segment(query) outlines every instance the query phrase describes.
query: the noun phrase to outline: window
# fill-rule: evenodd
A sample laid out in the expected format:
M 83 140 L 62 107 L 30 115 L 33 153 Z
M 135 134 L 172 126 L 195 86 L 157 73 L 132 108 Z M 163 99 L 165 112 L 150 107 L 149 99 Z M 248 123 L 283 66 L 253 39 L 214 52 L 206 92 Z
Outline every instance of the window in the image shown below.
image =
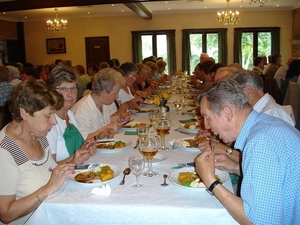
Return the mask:
M 227 63 L 227 29 L 203 30 L 183 30 L 183 59 L 182 63 L 183 71 L 188 71 L 189 75 L 193 72 L 195 67 L 199 62 L 199 58 L 201 53 L 205 52 L 217 62 Z
M 271 54 L 276 53 L 280 54 L 279 49 L 279 32 L 280 28 L 236 28 L 235 31 L 234 58 L 234 62 L 240 63 L 244 69 L 253 69 L 253 60 L 255 57 L 264 55 L 268 57 Z
M 176 62 L 175 39 L 175 30 L 165 30 L 163 31 L 132 31 L 132 39 L 133 61 L 135 63 L 141 63 L 143 59 L 152 55 L 158 57 L 162 57 L 167 64 L 165 72 L 167 74 L 176 71 Z

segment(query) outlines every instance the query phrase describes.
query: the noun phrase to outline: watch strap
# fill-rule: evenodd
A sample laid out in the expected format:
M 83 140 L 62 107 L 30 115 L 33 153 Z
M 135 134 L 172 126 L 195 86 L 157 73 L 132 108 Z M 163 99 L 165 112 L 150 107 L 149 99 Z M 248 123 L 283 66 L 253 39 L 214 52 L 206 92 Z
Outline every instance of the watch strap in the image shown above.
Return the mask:
M 205 190 L 209 193 L 209 194 L 213 196 L 214 194 L 213 193 L 213 189 L 219 184 L 223 184 L 218 180 L 215 181 L 209 186 L 210 187 Z

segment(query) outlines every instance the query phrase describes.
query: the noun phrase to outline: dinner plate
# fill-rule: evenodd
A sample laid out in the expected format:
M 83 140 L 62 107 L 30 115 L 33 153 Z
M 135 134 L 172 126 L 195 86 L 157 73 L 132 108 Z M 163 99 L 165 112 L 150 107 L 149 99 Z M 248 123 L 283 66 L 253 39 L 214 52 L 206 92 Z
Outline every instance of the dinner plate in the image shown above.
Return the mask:
M 197 134 L 200 129 L 201 128 L 192 129 L 188 129 L 183 126 L 186 124 L 181 124 L 179 128 L 177 129 L 181 132 L 191 134 Z
M 196 106 L 195 101 L 193 100 L 186 100 L 185 105 L 190 106 Z
M 101 163 L 100 166 L 110 166 L 110 168 L 114 171 L 114 175 L 112 179 L 103 182 L 91 183 L 82 183 L 75 180 L 75 176 L 79 173 L 84 171 L 82 170 L 76 170 L 76 173 L 74 174 L 69 174 L 67 177 L 67 179 L 69 182 L 81 185 L 83 185 L 91 187 L 96 186 L 101 186 L 99 185 L 104 184 L 112 181 L 118 178 L 122 173 L 122 171 L 120 167 L 113 165 L 105 163 Z
M 121 141 L 125 143 L 125 147 L 121 148 L 110 149 L 108 148 L 98 148 L 96 149 L 100 152 L 109 152 L 107 153 L 114 152 L 118 152 L 128 148 L 133 143 L 129 140 L 115 138 L 113 139 L 100 139 L 96 141 L 96 143 L 99 142 L 112 142 L 112 143 L 117 141 Z
M 192 151 L 198 151 L 200 153 L 201 150 L 199 148 L 191 147 L 185 147 L 181 145 L 181 141 L 183 141 L 189 139 L 193 139 L 196 137 L 194 136 L 187 136 L 189 137 L 180 138 L 175 140 L 173 144 L 175 147 L 183 150 Z
M 160 154 L 156 154 L 152 160 L 152 164 L 160 163 L 166 160 L 168 158 L 164 155 Z
M 189 108 L 185 110 L 185 114 L 193 114 L 197 113 L 197 107 L 192 107 L 194 108 Z M 198 111 L 199 111 L 199 110 L 198 109 Z
M 140 105 L 141 108 L 145 107 L 146 108 L 157 108 L 158 106 L 153 103 L 153 99 L 145 99 L 143 103 L 143 104 Z
M 193 167 L 184 167 L 184 168 L 173 170 L 174 171 L 170 172 L 169 177 L 170 182 L 177 186 L 184 188 L 185 188 L 193 190 L 200 190 L 202 191 L 206 189 L 206 187 L 189 187 L 181 185 L 178 180 L 179 174 L 181 172 L 191 172 L 195 171 L 195 168 Z M 215 173 L 220 179 L 220 180 L 223 184 L 229 181 L 229 175 L 227 171 L 223 171 L 216 169 L 215 168 Z
M 145 124 L 145 126 L 148 126 L 148 124 L 143 122 L 135 121 L 133 121 L 129 123 L 122 126 L 121 129 L 124 130 L 132 131 L 136 131 L 136 127 L 133 127 L 140 124 Z

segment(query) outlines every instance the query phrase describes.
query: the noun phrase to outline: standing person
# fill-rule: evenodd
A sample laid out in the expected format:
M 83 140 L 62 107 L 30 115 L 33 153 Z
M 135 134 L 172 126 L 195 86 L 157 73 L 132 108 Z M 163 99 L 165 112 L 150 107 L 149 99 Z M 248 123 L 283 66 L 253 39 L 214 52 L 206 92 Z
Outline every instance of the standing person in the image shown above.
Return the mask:
M 67 164 L 58 166 L 51 156 L 50 148 L 45 136 L 57 122 L 54 116 L 54 110 L 58 110 L 62 107 L 63 97 L 54 90 L 47 87 L 42 81 L 32 80 L 28 80 L 21 83 L 15 88 L 11 96 L 10 103 L 10 110 L 13 116 L 13 121 L 1 130 L 0 135 L 0 177 L 1 181 L 0 190 L 0 221 L 4 223 L 20 224 L 24 224 L 34 210 L 50 195 L 58 190 L 63 184 L 66 178 L 69 174 L 74 173 L 74 164 Z
M 235 141 L 235 148 L 241 150 L 242 156 L 241 172 L 243 175 L 243 179 L 241 187 L 241 197 L 236 196 L 221 185 L 219 181 L 215 179 L 215 160 L 217 160 L 212 149 L 203 151 L 196 159 L 196 169 L 209 191 L 217 197 L 223 205 L 238 223 L 243 224 L 300 224 L 300 202 L 296 200 L 300 199 L 300 166 L 298 162 L 300 155 L 300 132 L 280 119 L 264 114 L 260 114 L 253 110 L 247 96 L 234 80 L 226 78 L 221 80 L 203 96 L 200 103 L 201 113 L 204 117 L 205 127 L 215 132 L 219 133 L 220 138 L 226 143 Z

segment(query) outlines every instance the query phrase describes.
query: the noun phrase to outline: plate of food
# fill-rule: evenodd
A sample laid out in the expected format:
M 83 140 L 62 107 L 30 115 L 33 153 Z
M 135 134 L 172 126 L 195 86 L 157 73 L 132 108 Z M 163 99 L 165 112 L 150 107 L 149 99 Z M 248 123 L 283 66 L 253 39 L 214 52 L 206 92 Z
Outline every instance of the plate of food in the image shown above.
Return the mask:
M 195 134 L 199 133 L 198 132 L 201 128 L 201 126 L 196 122 L 191 122 L 193 123 L 189 123 L 181 124 L 179 128 L 177 129 L 180 131 L 186 133 Z
M 157 112 L 160 110 L 148 109 L 131 109 L 129 110 L 131 114 L 138 116 L 148 116 L 150 112 L 154 112 L 157 111 Z
M 131 145 L 132 142 L 130 140 L 120 139 L 98 139 L 100 140 L 96 140 L 96 144 L 98 152 L 99 151 L 108 152 L 112 152 L 119 151 L 123 150 L 127 148 Z
M 174 147 L 186 150 L 193 151 L 202 151 L 198 148 L 198 144 L 207 138 L 205 137 L 189 136 L 191 137 L 186 137 L 178 139 L 176 139 L 173 143 Z
M 190 99 L 194 100 L 196 98 L 196 94 L 189 94 L 185 96 L 186 99 Z
M 154 108 L 158 107 L 158 106 L 154 104 L 154 100 L 152 99 L 146 99 L 142 102 L 144 103 L 140 106 L 143 107 L 150 108 Z
M 194 114 L 199 113 L 199 107 L 193 107 L 195 108 L 190 108 L 186 109 L 185 113 L 188 114 Z
M 194 167 L 185 167 L 183 168 L 174 170 L 169 174 L 169 178 L 170 182 L 180 187 L 196 190 L 204 190 L 207 188 L 206 187 L 199 176 L 197 174 Z M 215 177 L 223 184 L 229 181 L 229 176 L 228 172 L 215 169 Z
M 190 106 L 196 106 L 195 101 L 196 100 L 186 100 L 185 105 Z
M 109 164 L 104 163 L 100 163 L 99 166 L 95 167 L 95 168 L 79 170 L 74 170 L 77 172 L 74 174 L 70 174 L 67 178 L 67 180 L 73 183 L 89 186 L 98 186 L 102 184 L 110 182 L 114 180 L 119 177 L 122 173 L 122 169 L 117 166 L 116 166 Z
M 141 127 L 147 126 L 149 125 L 143 122 L 133 121 L 124 125 L 122 125 L 121 129 L 123 130 L 136 131 L 136 128 Z

